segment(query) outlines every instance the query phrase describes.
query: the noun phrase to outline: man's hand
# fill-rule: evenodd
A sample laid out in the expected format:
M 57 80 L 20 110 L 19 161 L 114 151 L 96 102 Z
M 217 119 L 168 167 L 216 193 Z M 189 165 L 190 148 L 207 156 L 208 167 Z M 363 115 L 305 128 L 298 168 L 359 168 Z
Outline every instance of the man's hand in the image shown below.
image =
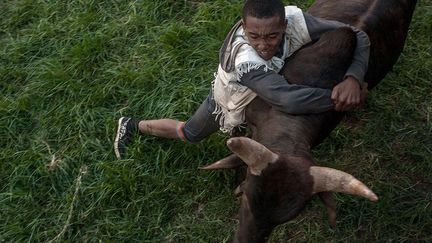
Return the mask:
M 367 86 L 367 82 L 361 89 L 357 80 L 353 76 L 348 76 L 345 80 L 334 87 L 331 98 L 335 104 L 335 111 L 346 111 L 351 109 L 355 107 L 361 106 L 365 101 L 368 93 Z

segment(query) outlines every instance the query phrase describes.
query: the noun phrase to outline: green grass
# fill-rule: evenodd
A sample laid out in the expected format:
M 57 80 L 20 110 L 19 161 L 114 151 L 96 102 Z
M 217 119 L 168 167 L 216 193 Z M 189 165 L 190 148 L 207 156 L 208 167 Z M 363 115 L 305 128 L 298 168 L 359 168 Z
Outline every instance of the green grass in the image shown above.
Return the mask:
M 217 134 L 197 145 L 186 145 L 180 142 L 142 136 L 130 149 L 130 159 L 117 161 L 112 150 L 116 121 L 122 115 L 144 118 L 170 117 L 183 120 L 188 118 L 207 94 L 213 73 L 217 66 L 218 49 L 228 30 L 239 17 L 242 1 L 149 1 L 65 1 L 5 0 L 0 3 L 0 192 L 0 242 L 47 242 L 59 235 L 59 241 L 90 242 L 102 241 L 171 242 L 228 242 L 236 227 L 237 204 L 233 195 L 234 171 L 203 172 L 196 169 L 229 154 L 224 145 L 225 137 Z M 338 193 L 338 228 L 335 232 L 327 226 L 324 207 L 315 199 L 297 219 L 277 228 L 270 242 L 300 241 L 329 242 L 365 241 L 382 242 L 409 242 L 432 241 L 432 82 L 432 4 L 428 0 L 419 0 L 404 51 L 394 69 L 371 93 L 365 108 L 351 112 L 348 117 L 314 153 L 321 164 L 350 172 L 365 182 L 378 194 L 380 200 L 376 203 Z M 289 1 L 304 8 L 309 4 L 302 1 Z M 87 173 L 79 173 L 85 165 Z M 82 176 L 76 193 L 77 181 Z

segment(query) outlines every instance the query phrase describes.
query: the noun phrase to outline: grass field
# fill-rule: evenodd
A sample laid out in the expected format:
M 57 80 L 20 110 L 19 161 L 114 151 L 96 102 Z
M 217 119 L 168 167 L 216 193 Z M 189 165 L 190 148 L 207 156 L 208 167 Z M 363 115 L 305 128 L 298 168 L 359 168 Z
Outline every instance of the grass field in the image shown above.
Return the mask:
M 203 172 L 196 169 L 228 154 L 223 135 L 215 135 L 199 144 L 193 145 L 151 137 L 141 137 L 132 147 L 127 160 L 116 161 L 112 148 L 117 119 L 123 115 L 144 118 L 170 117 L 183 120 L 189 117 L 207 94 L 213 73 L 216 69 L 218 49 L 230 26 L 238 19 L 242 1 L 182 1 L 170 0 L 110 1 L 84 0 L 68 1 L 30 0 L 2 0 L 0 6 L 0 242 L 212 242 L 228 242 L 235 231 L 238 205 L 233 195 L 234 171 Z M 413 242 L 432 241 L 432 4 L 430 0 L 420 0 L 415 11 L 405 49 L 394 69 L 370 94 L 367 105 L 362 109 L 350 112 L 348 117 L 314 153 L 320 164 L 352 173 L 371 187 L 381 199 L 375 204 L 364 199 L 338 194 L 338 229 L 334 231 L 327 226 L 325 208 L 315 199 L 297 219 L 277 228 L 269 242 L 305 242 Z M 312 1 L 289 1 L 306 9 Z

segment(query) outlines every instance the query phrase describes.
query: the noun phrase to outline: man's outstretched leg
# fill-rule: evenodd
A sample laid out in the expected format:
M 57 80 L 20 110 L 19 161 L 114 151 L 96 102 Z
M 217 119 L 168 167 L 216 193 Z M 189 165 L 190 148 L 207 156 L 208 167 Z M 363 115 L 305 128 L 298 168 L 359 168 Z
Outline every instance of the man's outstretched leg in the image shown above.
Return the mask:
M 211 134 L 219 130 L 219 122 L 215 120 L 216 116 L 211 113 L 214 111 L 215 105 L 212 94 L 210 94 L 204 102 L 200 106 L 193 116 L 186 122 L 170 119 L 144 120 L 139 121 L 128 117 L 121 117 L 118 122 L 117 134 L 114 143 L 114 150 L 117 158 L 120 159 L 124 158 L 127 146 L 132 142 L 134 136 L 138 134 L 149 135 L 166 138 L 177 139 L 191 143 L 196 143 L 207 137 Z
M 126 117 L 121 117 L 118 122 L 118 127 L 116 137 L 114 143 L 114 149 L 117 159 L 122 159 L 125 154 L 127 146 L 132 142 L 133 138 L 137 133 L 142 134 L 146 134 L 165 138 L 185 140 L 182 129 L 184 125 L 184 122 L 179 121 L 171 119 L 145 120 L 138 121 L 132 118 Z

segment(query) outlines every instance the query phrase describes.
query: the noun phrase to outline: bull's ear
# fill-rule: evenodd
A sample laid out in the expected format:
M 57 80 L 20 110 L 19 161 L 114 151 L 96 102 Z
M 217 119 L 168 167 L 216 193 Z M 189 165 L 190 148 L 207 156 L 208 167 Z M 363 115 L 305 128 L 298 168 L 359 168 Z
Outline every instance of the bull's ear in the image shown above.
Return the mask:
M 242 165 L 244 165 L 243 161 L 236 155 L 234 154 L 231 155 L 222 159 L 207 166 L 201 167 L 199 168 L 205 170 L 224 169 L 231 169 L 236 168 Z
M 263 145 L 249 138 L 245 137 L 235 137 L 231 138 L 227 141 L 227 145 L 230 150 L 244 161 L 248 166 L 252 174 L 256 175 L 260 175 L 262 171 L 269 165 L 267 164 L 273 163 L 279 159 L 279 156 L 275 153 L 271 151 Z
M 367 198 L 372 201 L 377 201 L 378 197 L 366 186 L 360 181 L 351 175 L 342 171 L 330 168 L 317 166 L 311 166 L 309 171 L 314 180 L 313 189 L 313 193 L 328 191 L 339 192 L 355 195 L 361 196 Z

